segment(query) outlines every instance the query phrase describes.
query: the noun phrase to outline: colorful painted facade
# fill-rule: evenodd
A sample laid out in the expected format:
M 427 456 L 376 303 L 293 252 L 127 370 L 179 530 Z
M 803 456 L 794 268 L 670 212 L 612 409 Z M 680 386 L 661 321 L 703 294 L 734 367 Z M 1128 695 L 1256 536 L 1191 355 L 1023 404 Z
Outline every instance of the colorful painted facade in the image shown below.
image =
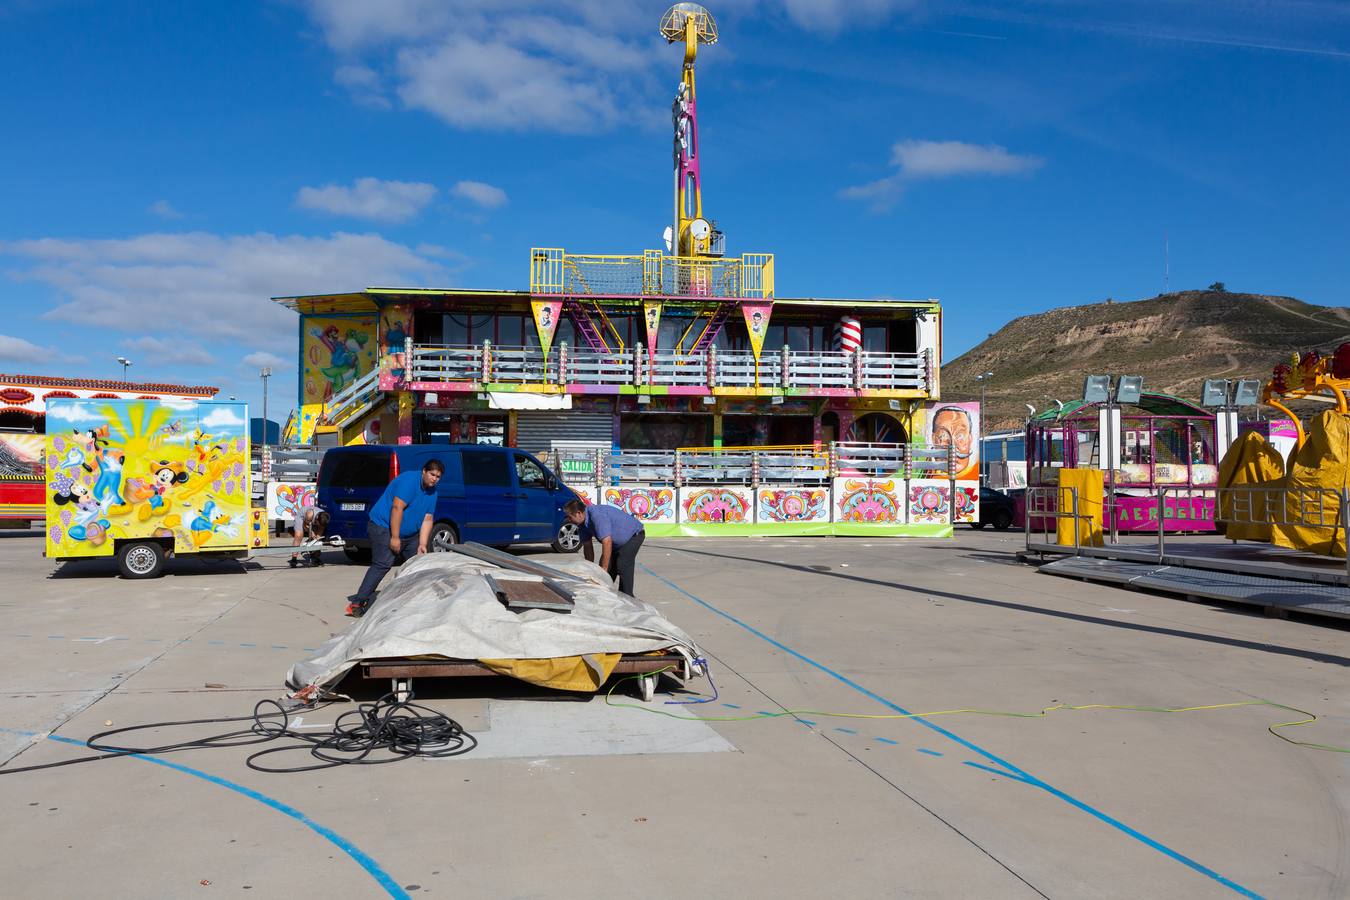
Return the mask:
M 46 556 L 62 559 L 113 555 L 116 542 L 131 538 L 157 538 L 176 554 L 247 548 L 250 483 L 247 407 L 244 403 L 177 400 L 58 399 L 48 402 L 44 467 L 46 491 Z

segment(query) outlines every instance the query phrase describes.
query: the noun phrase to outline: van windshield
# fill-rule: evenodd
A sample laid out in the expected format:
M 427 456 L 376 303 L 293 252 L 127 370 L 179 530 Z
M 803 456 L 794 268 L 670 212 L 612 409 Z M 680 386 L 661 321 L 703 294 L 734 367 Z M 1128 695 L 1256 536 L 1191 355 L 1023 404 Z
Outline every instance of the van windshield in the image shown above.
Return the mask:
M 355 488 L 383 488 L 389 483 L 390 451 L 362 452 L 330 453 L 325 455 L 320 471 L 320 486 L 337 486 Z

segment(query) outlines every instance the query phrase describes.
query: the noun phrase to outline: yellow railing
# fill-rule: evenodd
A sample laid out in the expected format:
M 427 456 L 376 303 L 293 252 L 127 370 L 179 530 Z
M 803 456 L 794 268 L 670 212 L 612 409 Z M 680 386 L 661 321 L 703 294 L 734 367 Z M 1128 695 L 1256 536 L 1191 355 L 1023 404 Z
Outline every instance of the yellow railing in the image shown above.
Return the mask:
M 664 296 L 751 299 L 772 299 L 774 295 L 774 258 L 772 254 L 754 253 L 736 257 L 677 257 L 650 250 L 638 255 L 569 254 L 559 248 L 533 248 L 531 252 L 530 289 L 532 294 L 557 294 L 603 296 Z

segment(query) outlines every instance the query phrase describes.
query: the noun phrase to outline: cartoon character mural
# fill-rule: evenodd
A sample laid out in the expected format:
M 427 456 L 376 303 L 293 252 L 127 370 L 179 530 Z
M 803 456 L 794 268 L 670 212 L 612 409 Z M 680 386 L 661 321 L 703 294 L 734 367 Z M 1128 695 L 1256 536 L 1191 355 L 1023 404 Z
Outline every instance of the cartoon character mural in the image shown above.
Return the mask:
M 308 316 L 302 319 L 302 362 L 300 384 L 300 424 L 298 437 L 302 441 L 310 441 L 316 427 L 323 424 L 323 409 L 328 401 L 375 368 L 377 320 L 369 316 L 333 316 Z
M 741 308 L 746 325 L 751 348 L 756 361 L 760 357 L 772 309 L 772 302 L 767 303 L 742 303 Z
M 298 519 L 305 509 L 317 505 L 317 486 L 310 483 L 269 482 L 268 486 L 267 507 L 271 518 L 291 520 Z
M 412 309 L 401 306 L 392 306 L 383 311 L 380 328 L 380 339 L 381 351 L 379 366 L 381 389 L 385 390 L 394 389 L 407 378 L 407 357 L 406 342 L 411 333 Z
M 47 487 L 47 556 L 57 558 L 109 555 L 118 539 L 152 537 L 171 540 L 175 552 L 242 547 L 237 527 L 246 515 L 250 500 L 246 407 L 243 403 L 152 400 L 63 399 L 48 402 L 45 463 Z
M 562 301 L 554 301 L 532 300 L 531 306 L 541 348 L 545 357 L 549 354 L 555 336 L 562 307 Z
M 955 458 L 955 479 L 960 480 L 975 480 L 979 478 L 980 460 L 979 455 L 981 427 L 979 402 L 947 403 L 943 402 L 926 408 L 916 414 L 916 418 L 922 418 L 922 429 L 915 428 L 929 446 L 942 447 L 953 446 Z

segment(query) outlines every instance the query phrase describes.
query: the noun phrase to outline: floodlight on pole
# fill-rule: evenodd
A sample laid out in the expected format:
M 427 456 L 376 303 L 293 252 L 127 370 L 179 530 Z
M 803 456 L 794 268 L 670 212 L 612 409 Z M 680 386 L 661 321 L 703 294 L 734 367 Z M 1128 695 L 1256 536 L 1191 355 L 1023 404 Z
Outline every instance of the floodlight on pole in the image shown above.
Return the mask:
M 985 413 L 986 386 L 989 379 L 993 378 L 994 372 L 988 371 L 974 377 L 979 384 L 981 392 L 980 399 L 980 476 L 982 480 L 988 480 L 985 465 L 987 461 L 986 454 L 986 439 L 988 418 Z
M 127 368 L 133 364 L 133 362 L 125 357 L 120 356 L 115 359 L 123 368 L 123 380 L 127 380 Z

